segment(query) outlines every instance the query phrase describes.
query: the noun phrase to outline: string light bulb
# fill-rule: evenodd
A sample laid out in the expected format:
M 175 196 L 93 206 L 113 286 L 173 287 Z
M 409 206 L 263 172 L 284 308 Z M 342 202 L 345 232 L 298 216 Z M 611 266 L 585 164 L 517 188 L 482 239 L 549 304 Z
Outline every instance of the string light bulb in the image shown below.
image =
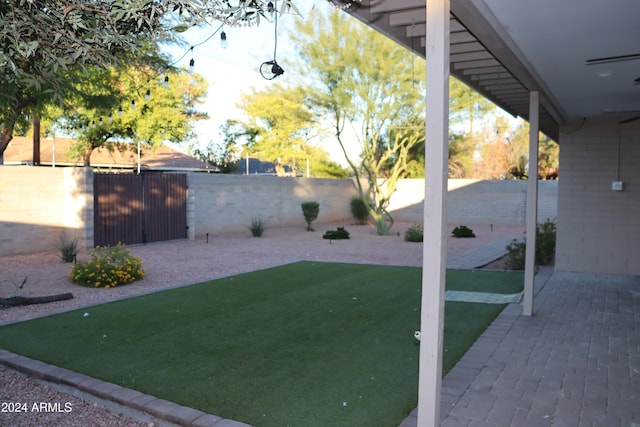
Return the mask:
M 121 117 L 123 113 L 122 106 L 120 105 L 118 109 L 118 116 Z
M 193 46 L 190 48 L 191 52 L 191 59 L 189 63 L 189 67 L 188 70 L 191 74 L 192 73 L 194 72 L 194 68 L 195 62 L 193 56 Z
M 150 98 L 150 93 L 151 95 L 150 89 L 147 89 L 145 95 L 145 99 L 147 102 Z
M 163 85 L 164 85 L 165 88 L 167 88 L 169 84 L 169 76 L 165 76 Z
M 220 42 L 221 48 L 225 49 L 228 47 L 228 43 L 226 34 L 223 30 L 220 35 Z
M 132 99 L 131 104 L 131 109 L 135 109 L 136 107 L 135 101 L 136 100 Z

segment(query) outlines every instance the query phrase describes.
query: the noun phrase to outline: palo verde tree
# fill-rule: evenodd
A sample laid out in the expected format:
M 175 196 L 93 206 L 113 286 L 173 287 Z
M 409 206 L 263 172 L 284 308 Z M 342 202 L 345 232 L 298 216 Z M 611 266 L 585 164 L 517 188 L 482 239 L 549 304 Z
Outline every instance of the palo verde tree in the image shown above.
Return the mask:
M 68 88 L 68 75 L 94 65 L 109 67 L 124 62 L 135 64 L 150 41 L 172 39 L 171 29 L 200 22 L 204 19 L 206 11 L 198 0 L 111 1 L 97 0 L 0 0 L 0 116 L 0 163 L 4 152 L 12 138 L 16 126 L 24 122 L 25 114 L 34 114 L 48 102 L 62 103 Z
M 51 108 L 49 115 L 56 119 L 57 127 L 65 129 L 67 133 L 75 137 L 77 142 L 71 147 L 73 157 L 81 159 L 85 166 L 89 166 L 91 153 L 98 148 L 103 147 L 110 151 L 131 149 L 135 150 L 139 142 L 145 148 L 156 148 L 166 142 L 180 143 L 190 138 L 193 133 L 193 122 L 207 117 L 206 113 L 199 112 L 196 108 L 206 94 L 207 82 L 198 74 L 191 74 L 183 69 L 163 69 L 161 75 L 150 66 L 122 66 L 105 69 L 96 67 L 89 68 L 74 85 L 72 95 L 66 97 L 62 108 Z
M 393 225 L 393 219 L 387 209 L 391 195 L 395 190 L 397 180 L 407 169 L 407 153 L 424 139 L 424 127 L 416 125 L 424 115 L 424 61 L 391 40 L 343 13 L 335 11 L 324 14 L 315 9 L 305 21 L 298 21 L 289 37 L 294 41 L 299 59 L 300 75 L 309 78 L 306 88 L 307 100 L 319 117 L 324 117 L 342 151 L 355 179 L 360 196 L 366 204 L 380 234 L 385 235 Z M 360 160 L 349 157 L 347 147 L 348 142 L 346 129 L 354 129 L 360 146 Z

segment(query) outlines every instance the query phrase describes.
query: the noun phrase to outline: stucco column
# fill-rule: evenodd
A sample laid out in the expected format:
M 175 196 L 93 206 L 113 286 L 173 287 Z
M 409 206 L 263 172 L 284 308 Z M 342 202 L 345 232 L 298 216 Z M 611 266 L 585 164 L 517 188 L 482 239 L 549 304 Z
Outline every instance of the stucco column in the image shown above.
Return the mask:
M 426 0 L 426 62 L 427 66 L 426 87 L 427 96 L 426 103 L 425 183 L 423 263 L 422 282 L 420 364 L 418 401 L 418 427 L 439 426 L 444 314 L 444 300 L 446 265 L 446 208 L 447 186 L 449 87 L 449 40 L 450 0 Z
M 525 280 L 523 302 L 523 315 L 532 317 L 534 310 L 533 304 L 534 296 L 535 264 L 536 230 L 537 226 L 538 184 L 538 155 L 539 113 L 539 93 L 535 91 L 530 92 L 529 117 L 530 126 L 529 139 L 529 160 L 527 194 L 526 223 L 526 237 L 527 243 L 525 257 Z

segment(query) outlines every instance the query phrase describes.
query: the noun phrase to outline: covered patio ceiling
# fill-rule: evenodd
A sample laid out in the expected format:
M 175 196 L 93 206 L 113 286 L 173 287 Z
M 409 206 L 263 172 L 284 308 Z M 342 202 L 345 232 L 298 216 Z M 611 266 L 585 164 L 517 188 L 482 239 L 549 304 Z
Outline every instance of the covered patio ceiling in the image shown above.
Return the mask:
M 553 139 L 558 140 L 559 128 L 570 120 L 613 114 L 622 121 L 632 119 L 640 115 L 640 3 L 636 0 L 569 0 L 561 2 L 554 0 L 523 1 L 503 0 L 451 0 L 450 43 L 450 69 L 452 74 L 511 114 L 529 119 L 529 91 L 540 92 L 540 129 Z M 411 50 L 424 57 L 426 26 L 426 0 L 358 0 L 348 2 L 347 12 Z

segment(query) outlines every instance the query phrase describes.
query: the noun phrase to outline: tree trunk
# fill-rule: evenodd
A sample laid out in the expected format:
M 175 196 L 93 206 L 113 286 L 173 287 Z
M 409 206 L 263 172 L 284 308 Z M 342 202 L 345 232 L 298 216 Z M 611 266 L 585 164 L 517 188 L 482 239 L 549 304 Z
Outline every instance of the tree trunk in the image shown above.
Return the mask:
M 54 295 L 39 297 L 26 297 L 16 296 L 8 298 L 0 298 L 0 306 L 5 307 L 18 306 L 36 304 L 46 303 L 58 301 L 68 300 L 73 298 L 73 295 L 70 293 L 65 293 L 63 294 Z
M 12 129 L 8 127 L 2 127 L 0 134 L 0 165 L 4 164 L 4 153 L 10 142 L 13 138 Z
M 90 158 L 93 151 L 93 147 L 92 146 L 88 146 L 84 151 L 82 155 L 83 166 L 85 167 L 89 167 L 90 165 Z
M 39 166 L 41 163 L 40 152 L 41 154 L 41 148 L 40 141 L 41 143 L 40 133 L 41 129 L 39 116 L 36 113 L 33 117 L 33 145 L 32 162 L 33 166 Z

